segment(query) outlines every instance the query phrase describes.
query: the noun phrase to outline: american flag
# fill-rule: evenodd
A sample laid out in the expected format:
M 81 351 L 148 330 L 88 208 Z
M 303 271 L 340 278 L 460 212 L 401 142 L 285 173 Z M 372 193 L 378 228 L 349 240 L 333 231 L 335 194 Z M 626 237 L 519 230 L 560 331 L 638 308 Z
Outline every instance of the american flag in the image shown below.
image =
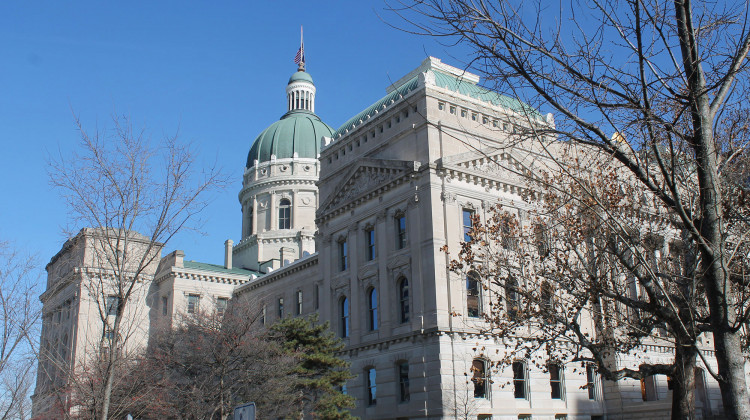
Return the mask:
M 302 62 L 304 62 L 304 44 L 301 44 L 301 45 L 295 56 L 294 60 L 295 64 L 299 64 Z

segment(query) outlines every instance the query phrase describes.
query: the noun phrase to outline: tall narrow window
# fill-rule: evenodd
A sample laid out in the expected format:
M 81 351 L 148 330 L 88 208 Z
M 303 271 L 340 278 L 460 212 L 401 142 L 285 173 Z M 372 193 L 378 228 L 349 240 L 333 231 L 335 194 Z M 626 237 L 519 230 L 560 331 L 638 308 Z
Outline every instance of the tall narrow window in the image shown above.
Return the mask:
M 520 309 L 520 296 L 518 292 L 518 283 L 515 277 L 509 277 L 506 281 L 505 290 L 506 296 L 507 310 L 508 316 L 510 320 L 515 320 L 518 316 Z
M 400 322 L 404 323 L 408 322 L 410 317 L 409 294 L 409 284 L 407 278 L 402 278 L 399 282 L 399 292 L 400 314 Z
M 564 397 L 563 376 L 562 378 L 563 373 L 561 365 L 558 363 L 550 363 L 548 367 L 550 378 L 551 399 L 563 399 Z
M 261 317 L 261 323 L 262 325 L 266 325 L 267 306 L 265 304 L 262 306 Z
M 313 297 L 314 305 L 314 309 L 317 310 L 319 309 L 320 291 L 320 285 L 315 283 L 313 291 L 314 295 Z
M 396 217 L 397 249 L 402 249 L 406 247 L 406 219 L 404 215 L 400 215 Z
M 482 287 L 479 280 L 479 275 L 474 270 L 468 273 L 466 280 L 467 306 L 467 315 L 470 317 L 477 318 L 481 316 L 482 310 Z
M 366 257 L 368 261 L 374 260 L 376 256 L 375 239 L 375 232 L 374 228 L 370 228 L 365 231 L 366 247 Z
M 472 370 L 472 380 L 474 387 L 474 398 L 488 398 L 489 380 L 487 361 L 483 359 L 474 359 L 472 362 L 471 372 Z
M 247 229 L 248 235 L 250 235 L 254 234 L 253 227 L 253 207 L 251 206 L 247 208 L 247 222 L 248 224 Z
M 167 316 L 168 314 L 168 297 L 164 296 L 163 295 L 161 299 L 162 303 L 162 314 L 163 316 Z
M 222 317 L 223 317 L 226 311 L 228 304 L 228 299 L 223 297 L 218 297 L 216 303 L 216 310 L 217 316 Z
M 297 302 L 296 303 L 296 315 L 301 315 L 303 310 L 302 304 L 303 300 L 303 295 L 301 290 L 298 290 L 296 294 L 296 298 Z
M 278 223 L 279 229 L 291 229 L 291 202 L 287 199 L 283 199 L 279 202 L 278 219 Z
M 546 281 L 544 281 L 541 286 L 540 297 L 541 302 L 540 303 L 541 318 L 543 319 L 545 323 L 549 324 L 553 322 L 555 314 L 554 309 L 554 296 L 552 288 L 550 284 Z
M 517 361 L 512 364 L 513 375 L 514 395 L 515 399 L 527 399 L 527 368 L 525 362 Z
M 278 301 L 278 318 L 281 319 L 284 317 L 284 300 L 283 298 L 279 298 Z
M 658 391 L 656 379 L 656 375 L 652 375 L 641 379 L 642 401 L 654 401 L 658 400 Z
M 588 396 L 590 400 L 596 400 L 598 395 L 597 384 L 596 377 L 597 379 L 596 369 L 595 365 L 591 364 L 587 364 L 586 367 L 587 384 L 586 387 L 588 391 Z
M 341 337 L 349 337 L 349 303 L 348 298 L 344 297 L 340 301 L 339 305 L 340 319 Z
M 367 401 L 369 406 L 376 405 L 377 401 L 376 394 L 376 372 L 375 368 L 368 368 L 365 373 L 366 373 L 366 379 Z
M 373 288 L 368 292 L 369 316 L 369 330 L 373 331 L 378 329 L 378 313 L 377 304 L 378 306 L 377 297 L 377 292 L 375 288 Z
M 348 267 L 348 256 L 347 241 L 341 241 L 338 243 L 339 251 L 339 257 L 340 271 L 345 271 Z
M 470 232 L 472 228 L 473 224 L 474 211 L 469 209 L 463 209 L 462 214 L 463 231 L 464 237 L 464 242 L 469 242 L 471 239 Z
M 187 313 L 190 314 L 194 314 L 198 312 L 199 308 L 199 305 L 200 295 L 191 294 L 189 295 L 188 296 L 188 300 Z
M 116 316 L 120 308 L 121 299 L 117 296 L 108 296 L 106 300 L 106 311 L 107 315 L 112 316 Z M 58 313 L 58 321 L 59 323 L 60 314 L 62 313 Z
M 409 366 L 407 362 L 403 362 L 398 364 L 398 372 L 399 388 L 400 392 L 399 394 L 400 398 L 400 402 L 406 402 L 410 400 L 409 377 Z

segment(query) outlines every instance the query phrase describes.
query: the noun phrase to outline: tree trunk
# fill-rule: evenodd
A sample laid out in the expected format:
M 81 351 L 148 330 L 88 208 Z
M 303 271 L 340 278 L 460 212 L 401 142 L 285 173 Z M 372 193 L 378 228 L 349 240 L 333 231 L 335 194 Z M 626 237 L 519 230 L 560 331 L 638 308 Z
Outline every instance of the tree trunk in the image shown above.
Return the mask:
M 675 371 L 672 377 L 672 405 L 671 420 L 691 420 L 695 419 L 695 377 L 696 359 L 697 355 L 696 350 L 690 343 L 683 345 L 676 343 L 675 348 Z

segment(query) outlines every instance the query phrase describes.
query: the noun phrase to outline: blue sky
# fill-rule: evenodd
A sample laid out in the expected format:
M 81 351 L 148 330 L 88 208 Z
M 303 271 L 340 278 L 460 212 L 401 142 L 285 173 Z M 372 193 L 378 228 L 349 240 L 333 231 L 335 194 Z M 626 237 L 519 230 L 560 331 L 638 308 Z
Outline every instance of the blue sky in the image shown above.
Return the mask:
M 167 250 L 184 249 L 189 260 L 222 263 L 224 239 L 239 240 L 241 215 L 237 196 L 247 153 L 256 135 L 285 112 L 284 88 L 289 77 L 296 69 L 293 59 L 299 45 L 299 26 L 304 25 L 307 68 L 317 84 L 316 112 L 331 126 L 337 127 L 348 118 L 384 95 L 386 86 L 417 66 L 428 55 L 437 56 L 450 63 L 460 65 L 436 40 L 407 34 L 389 27 L 381 18 L 388 16 L 381 1 L 227 1 L 223 2 L 161 1 L 102 2 L 98 1 L 5 1 L 0 3 L 0 178 L 0 240 L 12 240 L 18 248 L 37 254 L 44 265 L 59 249 L 65 239 L 61 229 L 68 223 L 66 210 L 57 192 L 49 186 L 47 163 L 49 155 L 74 150 L 79 138 L 73 123 L 73 110 L 88 129 L 109 124 L 114 113 L 130 115 L 136 124 L 149 130 L 154 138 L 180 131 L 181 139 L 192 141 L 207 163 L 216 161 L 230 176 L 233 184 L 217 195 L 203 215 L 205 236 L 187 232 L 168 243 Z

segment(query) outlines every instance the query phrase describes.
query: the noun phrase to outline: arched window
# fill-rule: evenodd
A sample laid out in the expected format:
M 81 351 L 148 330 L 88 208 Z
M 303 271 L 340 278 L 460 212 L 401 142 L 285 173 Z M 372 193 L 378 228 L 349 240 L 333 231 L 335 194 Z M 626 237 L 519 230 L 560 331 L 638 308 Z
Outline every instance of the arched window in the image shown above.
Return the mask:
M 375 288 L 371 288 L 368 294 L 369 316 L 369 328 L 372 332 L 378 329 L 378 320 L 377 305 L 378 307 L 377 298 L 377 292 Z
M 482 287 L 479 280 L 480 280 L 478 273 L 474 271 L 468 273 L 466 280 L 467 302 L 467 316 L 476 318 L 481 316 L 482 310 Z
M 489 394 L 489 371 L 486 360 L 478 358 L 473 360 L 471 369 L 472 373 L 472 380 L 474 387 L 474 398 L 487 398 Z
M 518 284 L 517 280 L 513 277 L 509 277 L 506 281 L 505 289 L 506 297 L 508 316 L 510 320 L 515 320 L 517 317 L 520 310 L 520 296 L 518 292 Z
M 342 297 L 339 306 L 340 317 L 341 327 L 340 325 L 341 330 L 340 332 L 342 337 L 344 338 L 349 336 L 349 302 L 347 297 Z
M 399 294 L 400 314 L 400 322 L 405 323 L 409 321 L 410 314 L 409 297 L 409 284 L 407 278 L 401 278 L 398 285 Z
M 279 229 L 291 229 L 291 204 L 289 200 L 285 198 L 279 202 L 278 218 L 278 222 Z
M 552 288 L 549 282 L 545 281 L 541 283 L 540 300 L 540 306 L 541 316 L 544 321 L 548 324 L 552 323 L 555 314 L 554 295 Z

